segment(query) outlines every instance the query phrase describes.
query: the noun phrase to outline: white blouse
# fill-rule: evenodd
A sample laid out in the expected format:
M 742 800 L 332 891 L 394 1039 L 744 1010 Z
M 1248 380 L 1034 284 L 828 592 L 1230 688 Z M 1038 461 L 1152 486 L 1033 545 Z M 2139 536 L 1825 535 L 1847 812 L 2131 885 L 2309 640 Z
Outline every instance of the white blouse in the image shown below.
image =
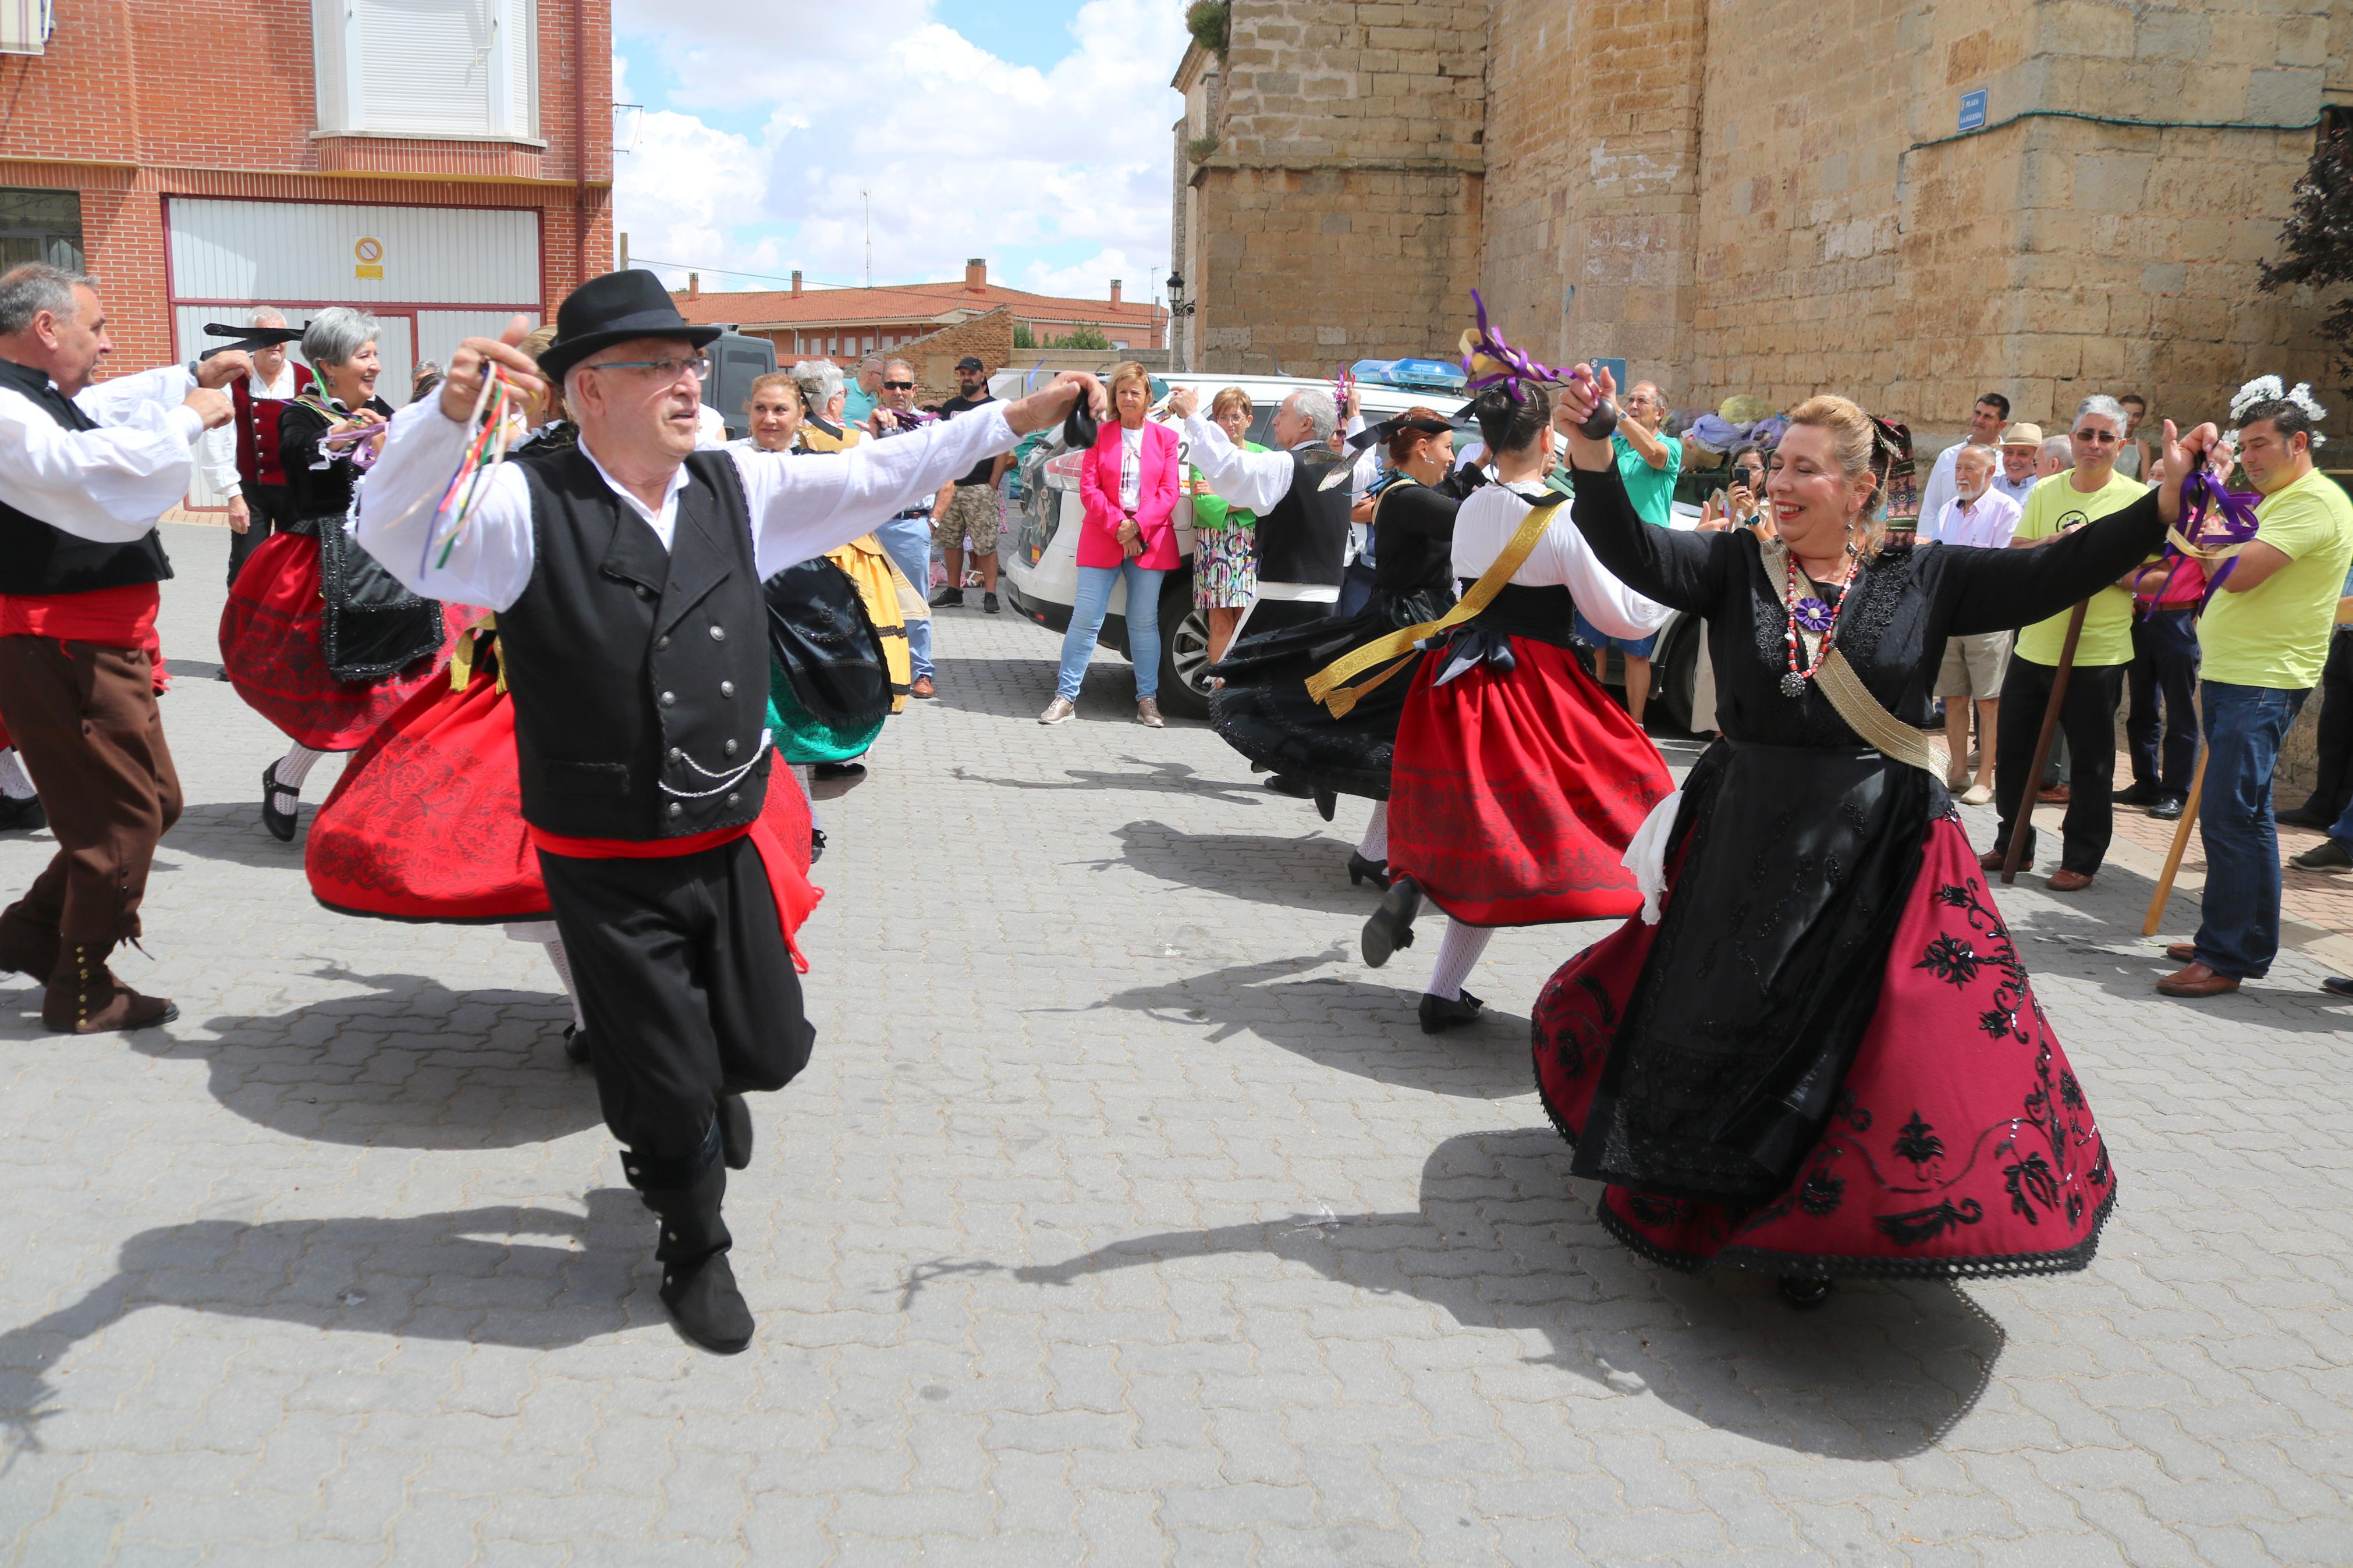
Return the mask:
M 1122 426 L 1123 450 L 1119 494 L 1119 502 L 1124 512 L 1134 512 L 1140 506 L 1142 446 L 1145 431 L 1141 427 L 1131 429 Z
M 1568 501 L 1556 507 L 1546 532 L 1508 581 L 1523 586 L 1567 585 L 1578 608 L 1593 626 L 1611 637 L 1645 637 L 1663 625 L 1672 611 L 1630 589 L 1602 566 L 1571 518 Z M 1451 570 L 1458 580 L 1475 582 L 1502 553 L 1527 515 L 1533 499 L 1547 493 L 1539 483 L 1518 486 L 1489 485 L 1477 489 L 1458 510 L 1452 540 Z

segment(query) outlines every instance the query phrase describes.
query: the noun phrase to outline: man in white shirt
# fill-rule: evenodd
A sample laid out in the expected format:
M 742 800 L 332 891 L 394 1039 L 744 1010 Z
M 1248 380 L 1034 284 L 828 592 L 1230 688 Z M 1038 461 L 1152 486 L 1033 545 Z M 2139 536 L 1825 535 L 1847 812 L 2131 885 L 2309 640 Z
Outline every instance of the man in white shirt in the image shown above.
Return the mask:
M 308 367 L 290 360 L 285 341 L 256 342 L 250 352 L 253 374 L 229 385 L 235 415 L 229 425 L 206 433 L 201 461 L 213 486 L 227 494 L 232 536 L 227 568 L 227 580 L 233 584 L 249 553 L 278 527 L 296 521 L 288 484 L 278 455 L 280 418 L 287 403 L 309 390 L 314 378 Z M 283 313 L 265 305 L 249 312 L 247 324 L 259 338 L 274 337 L 288 331 Z
M 1947 638 L 1936 690 L 1943 700 L 1950 758 L 1947 783 L 1965 804 L 1980 805 L 1992 799 L 1999 698 L 2012 633 L 2000 631 Z M 2022 516 L 2019 503 L 1991 488 L 1997 459 L 1993 448 L 1973 445 L 1958 448 L 1954 472 L 1957 493 L 1937 518 L 1936 541 L 1947 546 L 2000 549 L 2008 547 Z M 1969 712 L 1973 702 L 1978 719 L 1979 759 L 1973 783 L 1968 767 Z
M 38 779 L 59 851 L 22 899 L 0 913 L 0 967 L 46 983 L 41 1017 L 50 1030 L 84 1034 L 148 1026 L 178 1016 L 170 1001 L 141 995 L 113 978 L 105 961 L 114 944 L 141 935 L 139 910 L 158 840 L 180 815 L 182 794 L 153 696 L 154 627 L 168 563 L 154 531 L 159 514 L 185 496 L 197 439 L 231 419 L 231 399 L 217 388 L 253 368 L 240 351 L 91 385 L 98 365 L 112 346 L 92 279 L 34 262 L 0 274 L 0 718 Z
M 744 1092 L 779 1089 L 806 1065 L 814 1042 L 789 947 L 787 897 L 807 879 L 756 825 L 769 784 L 768 655 L 761 584 L 778 571 L 847 543 L 1029 432 L 1061 419 L 1092 378 L 1064 375 L 1036 395 L 834 455 L 696 449 L 704 349 L 719 330 L 687 322 L 653 273 L 634 269 L 587 280 L 563 301 L 554 338 L 533 361 L 517 350 L 526 324 L 460 346 L 438 397 L 400 410 L 358 500 L 357 542 L 416 593 L 498 610 L 501 658 L 512 704 L 522 813 L 578 989 L 606 1123 L 624 1144 L 623 1171 L 659 1219 L 660 1299 L 690 1340 L 726 1354 L 746 1347 L 754 1325 L 725 1258 L 732 1240 L 720 1212 L 729 1170 L 748 1167 L 754 1129 Z M 530 397 L 554 379 L 581 432 L 577 447 L 529 450 L 488 473 L 462 531 L 441 537 L 435 505 L 464 454 L 487 361 Z
M 1956 493 L 1954 465 L 1958 454 L 1967 447 L 1992 448 L 2011 408 L 2006 395 L 1989 391 L 1976 400 L 1966 441 L 1939 453 L 1921 497 L 1921 526 L 1915 537 L 1924 543 L 1939 537 L 1934 531 L 1945 506 Z
M 2044 435 L 2038 425 L 2021 421 L 2003 429 L 1998 449 L 2000 465 L 1992 479 L 1993 489 L 2022 507 L 2038 479 L 2038 460 Z

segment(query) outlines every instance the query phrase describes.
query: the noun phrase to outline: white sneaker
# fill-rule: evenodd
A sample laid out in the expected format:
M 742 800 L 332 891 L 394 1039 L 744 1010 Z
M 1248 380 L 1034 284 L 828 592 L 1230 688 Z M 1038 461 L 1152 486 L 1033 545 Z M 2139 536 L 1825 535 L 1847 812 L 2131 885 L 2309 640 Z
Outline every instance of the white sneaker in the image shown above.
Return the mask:
M 1068 721 L 1074 716 L 1075 707 L 1071 701 L 1057 696 L 1050 703 L 1038 721 L 1041 725 L 1055 725 Z

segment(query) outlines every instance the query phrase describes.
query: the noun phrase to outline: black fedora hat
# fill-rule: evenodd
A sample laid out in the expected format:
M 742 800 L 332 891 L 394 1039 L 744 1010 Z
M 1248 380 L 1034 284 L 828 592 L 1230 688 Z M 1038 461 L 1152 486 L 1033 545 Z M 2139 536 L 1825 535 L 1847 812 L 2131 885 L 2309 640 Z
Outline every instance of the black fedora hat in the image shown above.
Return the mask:
M 559 385 L 569 369 L 594 352 L 615 343 L 643 337 L 676 338 L 702 349 L 722 334 L 722 327 L 687 322 L 655 273 L 640 268 L 605 274 L 584 282 L 565 298 L 558 311 L 555 337 L 537 357 L 540 369 Z

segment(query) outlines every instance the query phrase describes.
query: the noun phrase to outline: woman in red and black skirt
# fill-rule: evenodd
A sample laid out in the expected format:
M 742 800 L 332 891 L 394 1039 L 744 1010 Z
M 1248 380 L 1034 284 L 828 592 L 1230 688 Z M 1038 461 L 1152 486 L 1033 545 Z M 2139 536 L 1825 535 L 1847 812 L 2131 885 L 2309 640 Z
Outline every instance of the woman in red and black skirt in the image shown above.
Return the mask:
M 1883 499 L 1905 460 L 1896 433 L 1841 397 L 1801 404 L 1770 461 L 1767 499 L 1779 534 L 1672 532 L 1641 523 L 1619 484 L 1609 443 L 1572 434 L 1576 522 L 1609 567 L 1642 593 L 1708 620 L 1722 731 L 1630 855 L 1662 901 L 1560 969 L 1541 998 L 1533 1026 L 1536 1084 L 1549 1113 L 1577 1150 L 1572 1172 L 1605 1182 L 1604 1223 L 1644 1257 L 1685 1270 L 1727 1261 L 1774 1272 L 1793 1302 L 1811 1305 L 1839 1275 L 1929 1277 L 2052 1272 L 2085 1267 L 2115 1198 L 2115 1174 L 2083 1089 L 2038 1004 L 1923 736 L 1945 639 L 2040 620 L 2113 581 L 2157 550 L 2179 498 L 2171 488 L 2033 552 L 1883 543 Z M 1614 386 L 1573 382 L 1559 413 L 1570 425 L 1588 419 Z
M 1412 940 L 1412 923 L 1425 897 L 1451 918 L 1419 1016 L 1430 1034 L 1476 1019 L 1483 1004 L 1461 987 L 1497 928 L 1624 916 L 1641 902 L 1634 879 L 1620 862 L 1632 835 L 1672 784 L 1654 745 L 1584 669 L 1567 646 L 1577 613 L 1615 636 L 1648 636 L 1669 612 L 1628 590 L 1606 571 L 1567 517 L 1562 495 L 1543 486 L 1554 465 L 1554 437 L 1542 388 L 1510 381 L 1482 393 L 1472 405 L 1497 476 L 1456 509 L 1451 547 L 1452 575 L 1472 583 L 1497 567 L 1538 508 L 1546 519 L 1485 608 L 1451 629 L 1420 661 L 1397 731 L 1389 784 L 1388 857 L 1391 885 L 1363 931 L 1363 957 L 1376 968 Z
M 289 736 L 290 750 L 263 773 L 261 815 L 269 832 L 288 842 L 296 835 L 300 787 L 311 766 L 325 753 L 354 750 L 416 691 L 434 679 L 465 613 L 409 595 L 343 532 L 371 426 L 381 426 L 394 410 L 374 393 L 380 368 L 375 317 L 346 307 L 319 310 L 304 331 L 301 348 L 321 383 L 315 393 L 288 403 L 280 418 L 280 453 L 294 518 L 254 550 L 232 585 L 218 630 L 226 674 L 241 698 Z

